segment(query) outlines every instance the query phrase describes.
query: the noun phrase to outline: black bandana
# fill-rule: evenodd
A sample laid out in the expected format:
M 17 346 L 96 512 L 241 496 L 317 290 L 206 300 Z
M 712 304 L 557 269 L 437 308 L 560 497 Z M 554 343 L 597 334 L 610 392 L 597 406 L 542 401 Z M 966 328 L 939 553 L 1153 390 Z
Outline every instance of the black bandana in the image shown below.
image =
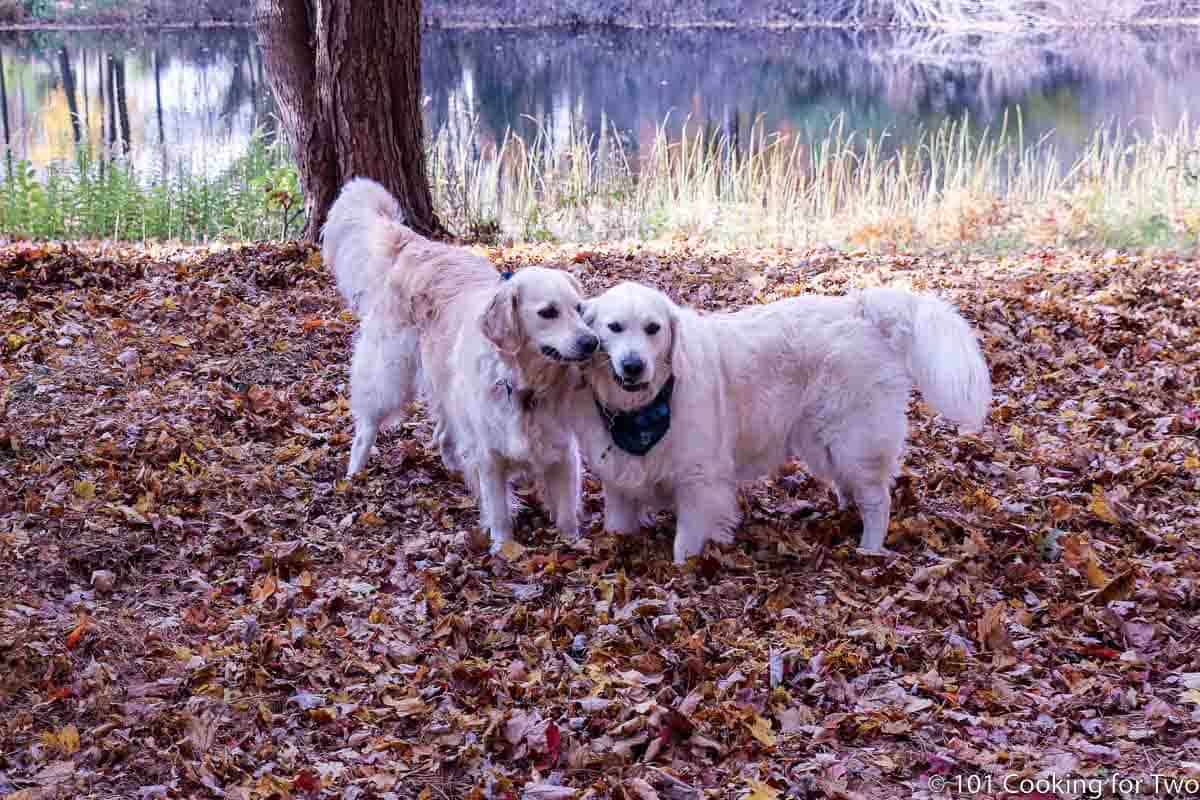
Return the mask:
M 649 452 L 668 432 L 670 425 L 670 403 L 674 382 L 673 374 L 667 381 L 654 399 L 648 404 L 640 408 L 628 411 L 620 411 L 607 409 L 595 398 L 597 408 L 617 447 L 626 452 L 638 456 L 642 456 Z

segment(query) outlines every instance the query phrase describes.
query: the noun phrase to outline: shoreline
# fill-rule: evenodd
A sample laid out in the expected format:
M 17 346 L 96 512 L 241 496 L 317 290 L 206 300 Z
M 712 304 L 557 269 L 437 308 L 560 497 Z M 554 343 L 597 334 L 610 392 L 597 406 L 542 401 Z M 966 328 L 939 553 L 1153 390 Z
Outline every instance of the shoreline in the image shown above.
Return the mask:
M 421 27 L 426 30 L 501 31 L 594 30 L 656 30 L 661 31 L 716 30 L 770 31 L 837 30 L 860 31 L 878 30 L 885 31 L 922 30 L 962 33 L 1002 35 L 1024 31 L 1049 32 L 1092 32 L 1097 31 L 1200 26 L 1200 17 L 1157 18 L 1117 23 L 1093 24 L 1048 24 L 1002 30 L 983 29 L 974 27 L 916 26 L 889 23 L 869 24 L 812 20 L 800 22 L 784 21 L 747 22 L 707 21 L 653 24 L 613 21 L 597 22 L 573 21 L 510 23 L 424 20 Z M 60 31 L 65 32 L 118 31 L 168 31 L 242 28 L 254 29 L 254 22 L 220 21 L 204 21 L 180 23 L 44 23 L 0 24 L 0 33 Z

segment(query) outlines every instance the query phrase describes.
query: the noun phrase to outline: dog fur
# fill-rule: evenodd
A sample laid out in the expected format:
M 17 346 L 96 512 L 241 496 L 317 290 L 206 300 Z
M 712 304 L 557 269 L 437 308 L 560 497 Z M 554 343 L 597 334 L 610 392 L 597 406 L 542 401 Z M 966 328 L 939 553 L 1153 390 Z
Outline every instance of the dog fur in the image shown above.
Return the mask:
M 356 432 L 347 474 L 352 475 L 364 467 L 379 428 L 405 417 L 406 408 L 422 395 L 435 422 L 437 442 L 446 468 L 461 472 L 480 503 L 481 524 L 490 531 L 493 550 L 498 550 L 513 534 L 511 481 L 522 474 L 541 484 L 556 525 L 566 537 L 577 537 L 580 502 L 580 460 L 576 438 L 565 422 L 564 402 L 581 380 L 578 362 L 590 358 L 598 341 L 580 317 L 582 296 L 577 279 L 564 271 L 529 266 L 504 280 L 491 262 L 464 249 L 428 240 L 405 226 L 396 200 L 377 182 L 360 177 L 345 184 L 323 228 L 323 255 L 332 268 L 341 294 L 362 320 L 351 364 L 351 406 Z
M 991 380 L 973 331 L 951 306 L 936 298 L 896 289 L 870 289 L 841 297 L 804 296 L 729 313 L 704 315 L 677 305 L 661 292 L 636 283 L 624 283 L 587 302 L 585 313 L 607 357 L 595 357 L 586 375 L 592 391 L 577 394 L 572 416 L 587 465 L 603 482 L 606 529 L 624 534 L 635 531 L 645 517 L 665 507 L 677 513 L 674 559 L 680 563 L 702 551 L 706 540 L 729 541 L 740 518 L 736 484 L 758 478 L 793 460 L 801 460 L 815 476 L 833 485 L 841 504 L 853 500 L 863 517 L 862 549 L 882 552 L 890 515 L 890 484 L 897 472 L 906 436 L 906 406 L 914 382 L 933 408 L 964 427 L 979 428 L 991 402 Z M 595 404 L 622 411 L 646 406 L 672 374 L 675 378 L 670 429 L 644 457 L 618 450 Z

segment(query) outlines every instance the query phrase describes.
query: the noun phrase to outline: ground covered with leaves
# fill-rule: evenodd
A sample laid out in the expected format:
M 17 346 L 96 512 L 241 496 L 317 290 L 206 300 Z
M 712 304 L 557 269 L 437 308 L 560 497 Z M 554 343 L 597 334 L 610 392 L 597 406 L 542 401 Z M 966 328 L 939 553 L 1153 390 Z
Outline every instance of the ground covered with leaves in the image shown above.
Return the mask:
M 800 292 L 835 293 L 866 284 L 908 285 L 949 296 L 980 331 L 997 392 L 988 424 L 979 436 L 960 435 L 932 418 L 915 399 L 907 469 L 896 485 L 890 562 L 856 554 L 859 521 L 799 469 L 746 487 L 738 539 L 680 568 L 671 563 L 670 523 L 622 540 L 602 533 L 598 485 L 587 483 L 585 539 L 563 542 L 535 502 L 520 516 L 519 545 L 491 557 L 476 532 L 477 512 L 465 488 L 441 467 L 422 416 L 383 437 L 365 475 L 342 480 L 351 437 L 346 371 L 355 320 L 343 311 L 318 253 L 296 245 L 196 249 L 16 244 L 0 254 L 0 797 L 459 798 L 818 798 L 1059 796 L 1021 778 L 1064 777 L 1110 778 L 1200 778 L 1200 261 L 1168 255 L 1045 250 L 1016 256 L 926 258 L 793 250 L 733 251 L 680 242 L 579 249 L 545 245 L 486 252 L 504 268 L 547 260 L 576 272 L 591 292 L 628 277 L 663 286 L 678 300 L 708 309 L 734 307 Z M 1165 784 L 1142 783 L 1142 795 L 1168 797 Z

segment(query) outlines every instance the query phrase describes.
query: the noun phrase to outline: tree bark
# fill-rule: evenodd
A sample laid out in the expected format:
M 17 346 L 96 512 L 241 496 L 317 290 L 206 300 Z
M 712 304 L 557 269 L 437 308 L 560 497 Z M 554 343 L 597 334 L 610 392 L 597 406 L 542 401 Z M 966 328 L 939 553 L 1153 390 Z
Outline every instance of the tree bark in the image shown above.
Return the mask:
M 304 0 L 257 0 L 255 17 L 264 61 L 291 151 L 297 162 L 303 195 L 306 221 L 305 238 L 316 241 L 325 216 L 335 197 L 339 183 L 337 162 L 328 128 L 319 112 L 316 91 L 315 30 L 314 7 Z
M 398 198 L 408 225 L 426 236 L 446 234 L 433 211 L 426 170 L 420 94 L 420 0 L 257 0 L 255 15 L 268 79 L 274 92 L 289 143 L 298 165 L 305 199 L 305 238 L 317 241 L 321 227 L 341 185 L 352 177 L 365 176 L 378 180 Z

